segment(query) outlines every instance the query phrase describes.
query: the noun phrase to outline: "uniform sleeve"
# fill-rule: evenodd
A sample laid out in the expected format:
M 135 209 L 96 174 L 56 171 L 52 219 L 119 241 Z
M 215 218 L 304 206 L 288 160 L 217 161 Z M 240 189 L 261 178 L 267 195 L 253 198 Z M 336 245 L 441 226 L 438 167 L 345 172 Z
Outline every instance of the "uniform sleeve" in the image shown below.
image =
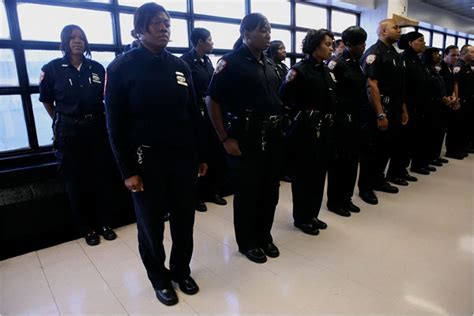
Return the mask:
M 380 80 L 382 77 L 382 61 L 380 55 L 374 54 L 368 54 L 362 62 L 364 74 L 369 78 L 375 80 Z
M 206 130 L 206 123 L 204 119 L 201 115 L 196 99 L 196 94 L 192 77 L 192 73 L 190 68 L 186 63 L 186 69 L 185 74 L 187 78 L 189 88 L 188 107 L 190 110 L 192 119 L 194 123 L 196 135 L 197 136 L 199 161 L 204 162 L 208 160 L 206 155 L 208 145 L 205 132 Z
M 231 70 L 229 66 L 229 62 L 225 58 L 221 58 L 217 64 L 206 94 L 221 104 L 223 102 L 225 97 L 231 97 L 229 94 L 231 89 L 232 81 Z
M 54 81 L 53 79 L 54 75 L 52 71 L 51 72 L 51 67 L 48 67 L 48 65 L 44 65 L 41 70 L 39 81 L 39 90 L 40 94 L 39 97 L 39 101 L 45 103 L 54 103 L 55 100 L 54 95 Z
M 105 92 L 105 102 L 107 125 L 110 143 L 121 174 L 122 178 L 125 179 L 138 174 L 138 164 L 135 158 L 135 150 L 134 146 L 131 142 L 127 134 L 129 131 L 127 124 L 127 117 L 128 99 L 125 86 L 122 79 L 120 72 L 108 68 L 106 75 Z
M 296 99 L 297 91 L 296 93 L 297 87 L 297 83 L 299 75 L 298 71 L 292 68 L 291 68 L 287 74 L 285 79 L 280 87 L 279 92 L 280 98 L 283 104 L 286 111 L 292 112 L 297 109 Z

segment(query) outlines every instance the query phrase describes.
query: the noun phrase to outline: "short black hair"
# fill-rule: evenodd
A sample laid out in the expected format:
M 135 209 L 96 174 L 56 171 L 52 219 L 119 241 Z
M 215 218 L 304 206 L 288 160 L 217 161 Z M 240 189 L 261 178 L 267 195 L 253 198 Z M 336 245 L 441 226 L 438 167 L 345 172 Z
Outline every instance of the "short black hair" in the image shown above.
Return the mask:
M 342 39 L 338 39 L 336 40 L 335 40 L 334 44 L 334 48 L 337 48 L 340 44 L 340 43 L 344 41 Z
M 451 50 L 455 49 L 459 49 L 458 46 L 454 45 L 450 45 L 446 47 L 443 52 L 444 56 L 448 55 L 449 54 Z
M 78 29 L 81 33 L 81 35 L 85 43 L 85 52 L 86 56 L 91 57 L 91 53 L 88 41 L 85 33 L 81 27 L 77 25 L 73 24 L 65 25 L 61 32 L 60 37 L 61 40 L 60 49 L 63 53 L 65 56 L 69 56 L 71 52 L 71 49 L 69 44 L 72 32 L 76 29 Z
M 440 51 L 440 49 L 433 47 L 427 47 L 423 53 L 422 56 L 422 61 L 425 66 L 428 67 L 432 66 L 434 64 L 433 55 L 435 53 L 439 53 Z
M 246 15 L 242 20 L 240 26 L 240 36 L 234 44 L 233 48 L 234 50 L 238 48 L 242 45 L 243 41 L 243 36 L 245 31 L 249 31 L 250 32 L 261 28 L 267 24 L 269 24 L 268 20 L 267 19 L 263 14 L 259 13 L 253 13 Z
M 204 28 L 196 28 L 192 30 L 191 34 L 190 39 L 194 47 L 195 47 L 200 39 L 204 41 L 206 41 L 211 35 L 210 31 Z
M 350 44 L 352 45 L 356 45 L 363 44 L 367 39 L 367 33 L 362 27 L 358 26 L 350 26 L 342 32 L 342 40 L 345 44 L 346 45 Z
M 147 30 L 151 23 L 153 18 L 160 13 L 165 13 L 169 19 L 170 15 L 163 6 L 153 2 L 149 2 L 144 4 L 138 8 L 135 12 L 134 17 L 134 34 L 136 35 L 137 39 L 141 33 L 142 35 L 144 31 Z
M 326 29 L 321 29 L 317 30 L 311 29 L 313 30 L 308 30 L 308 31 L 302 43 L 302 50 L 304 54 L 308 54 L 308 55 L 312 54 L 317 47 L 321 44 L 325 37 L 326 36 L 331 37 L 329 38 L 334 39 L 334 35 L 331 31 Z
M 281 45 L 285 45 L 284 44 L 281 40 L 273 40 L 273 42 L 272 40 L 268 49 L 267 48 L 267 53 L 269 57 L 273 58 L 275 56 L 279 49 Z
M 467 44 L 466 44 L 462 46 L 460 50 L 460 53 L 463 54 L 463 55 L 468 53 L 468 48 L 472 46 L 473 45 Z
M 423 34 L 415 31 L 412 31 L 401 35 L 399 40 L 398 43 L 399 48 L 405 50 L 410 48 L 409 42 L 411 42 L 415 40 L 424 36 Z

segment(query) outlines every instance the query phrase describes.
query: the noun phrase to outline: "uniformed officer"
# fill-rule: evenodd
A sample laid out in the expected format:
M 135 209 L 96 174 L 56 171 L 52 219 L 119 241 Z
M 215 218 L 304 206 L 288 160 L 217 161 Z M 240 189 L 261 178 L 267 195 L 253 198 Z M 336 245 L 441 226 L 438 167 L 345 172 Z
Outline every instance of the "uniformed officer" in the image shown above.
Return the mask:
M 460 160 L 465 157 L 461 150 L 459 143 L 460 134 L 461 134 L 459 121 L 460 121 L 461 112 L 459 110 L 460 106 L 454 91 L 454 77 L 453 68 L 459 58 L 459 47 L 451 45 L 444 49 L 444 57 L 441 63 L 440 75 L 442 76 L 445 84 L 447 95 L 455 97 L 455 102 L 451 103 L 448 119 L 448 124 L 446 136 L 446 157 Z
M 276 73 L 274 62 L 262 53 L 270 46 L 270 24 L 262 14 L 253 13 L 244 17 L 240 26 L 241 36 L 234 46 L 234 50 L 219 61 L 210 85 L 206 101 L 209 114 L 218 135 L 228 155 L 228 164 L 236 176 L 235 182 L 236 190 L 234 197 L 234 224 L 237 244 L 240 252 L 253 262 L 260 263 L 266 262 L 267 256 L 274 258 L 279 256 L 279 251 L 273 242 L 271 230 L 279 194 L 279 181 L 283 152 L 282 129 L 282 103 L 278 96 L 279 79 Z
M 148 275 L 159 301 L 166 305 L 174 305 L 179 301 L 171 281 L 177 282 L 182 292 L 190 295 L 199 292 L 199 287 L 190 275 L 190 262 L 193 250 L 193 229 L 196 200 L 196 191 L 197 175 L 205 173 L 207 166 L 203 163 L 199 164 L 199 126 L 200 114 L 196 105 L 189 66 L 182 60 L 174 56 L 166 50 L 170 34 L 170 15 L 163 7 L 155 3 L 145 3 L 137 9 L 134 16 L 134 29 L 142 45 L 119 56 L 108 66 L 105 97 L 108 128 L 112 146 L 125 186 L 132 192 L 137 222 L 139 251 Z M 162 219 L 165 211 L 170 211 L 170 226 L 172 243 L 169 271 L 165 266 L 165 252 L 163 244 L 164 223 Z
M 334 118 L 336 98 L 335 91 L 336 87 L 332 75 L 323 60 L 329 59 L 333 50 L 333 33 L 325 29 L 308 31 L 303 41 L 303 53 L 306 55 L 305 59 L 294 65 L 290 70 L 281 88 L 280 93 L 284 106 L 290 110 L 291 124 L 288 133 L 288 157 L 290 166 L 292 182 L 293 210 L 294 225 L 305 233 L 311 235 L 319 235 L 319 229 L 327 229 L 327 224 L 318 219 L 322 201 L 326 175 L 329 161 L 332 157 L 334 141 Z M 331 210 L 337 212 L 339 208 Z
M 430 97 L 429 92 L 430 77 L 419 56 L 426 48 L 423 34 L 414 31 L 401 35 L 399 42 L 399 48 L 404 49 L 401 57 L 405 65 L 406 79 L 406 106 L 411 120 L 401 128 L 401 138 L 406 145 L 399 149 L 396 155 L 401 157 L 402 161 L 402 167 L 398 170 L 390 169 L 387 176 L 390 182 L 400 185 L 408 185 L 405 175 L 407 174 L 406 168 L 410 166 L 411 160 L 411 171 L 418 174 L 427 175 L 436 170 L 436 168 L 429 165 L 429 140 L 431 128 L 431 124 L 428 120 L 427 114 L 429 110 L 427 101 Z
M 360 59 L 365 50 L 367 34 L 363 28 L 356 26 L 352 26 L 343 31 L 342 38 L 346 48 L 336 60 L 329 62 L 328 67 L 334 75 L 336 80 L 336 91 L 337 103 L 335 121 L 336 149 L 336 157 L 330 161 L 328 173 L 328 187 L 327 191 L 328 199 L 328 208 L 341 216 L 350 216 L 352 212 L 360 212 L 360 209 L 351 202 L 357 175 L 359 158 L 360 136 L 360 113 L 362 108 L 367 107 L 368 101 L 366 90 L 366 79 L 360 66 Z
M 369 100 L 376 115 L 377 129 L 375 133 L 375 176 L 374 183 L 366 186 L 366 191 L 359 195 L 370 204 L 376 197 L 372 190 L 382 191 L 389 193 L 398 193 L 398 188 L 389 184 L 384 176 L 384 172 L 388 162 L 391 158 L 390 168 L 396 170 L 401 169 L 401 160 L 393 159 L 395 154 L 401 145 L 399 139 L 401 124 L 405 125 L 408 121 L 408 115 L 404 101 L 405 76 L 403 63 L 393 45 L 399 38 L 401 33 L 399 27 L 393 19 L 386 19 L 379 22 L 377 32 L 379 40 L 367 50 L 362 58 L 363 70 L 367 77 Z
M 40 100 L 53 120 L 54 148 L 59 165 L 59 170 L 65 181 L 66 189 L 79 233 L 84 236 L 86 243 L 92 246 L 100 243 L 99 233 L 107 240 L 112 240 L 116 238 L 116 234 L 108 225 L 109 220 L 106 213 L 110 208 L 110 199 L 109 184 L 114 172 L 110 164 L 113 161 L 107 136 L 104 111 L 103 95 L 105 70 L 102 65 L 90 59 L 91 54 L 86 36 L 83 30 L 77 25 L 66 25 L 61 32 L 61 47 L 64 57 L 55 59 L 43 66 L 40 81 Z
M 474 46 L 468 45 L 464 45 L 460 51 L 460 57 L 453 69 L 455 80 L 455 93 L 458 98 L 460 103 L 462 116 L 460 118 L 461 129 L 460 138 L 460 149 L 464 154 L 474 153 L 474 149 L 471 141 L 473 141 L 473 134 L 474 128 L 472 127 L 473 123 L 474 105 L 474 72 L 472 69 L 471 63 L 474 59 Z
M 289 68 L 284 62 L 287 57 L 286 48 L 284 44 L 281 40 L 274 40 L 270 42 L 270 46 L 267 51 L 268 56 L 273 60 L 276 66 L 277 73 L 281 81 L 285 79 L 287 72 L 288 74 Z
M 207 142 L 207 152 L 206 156 L 208 165 L 208 170 L 205 176 L 199 178 L 198 185 L 198 197 L 199 201 L 196 210 L 203 212 L 207 210 L 207 208 L 203 201 L 209 201 L 219 205 L 227 205 L 226 200 L 221 197 L 219 193 L 219 189 L 222 185 L 222 178 L 225 173 L 225 151 L 217 136 L 207 113 L 205 102 L 205 95 L 214 71 L 212 63 L 207 54 L 212 53 L 213 45 L 211 34 L 206 28 L 194 28 L 190 38 L 193 45 L 192 49 L 184 54 L 181 58 L 188 63 L 192 71 L 192 77 L 197 101 L 203 121 L 202 131 L 206 138 Z
M 428 152 L 431 165 L 440 166 L 449 161 L 440 157 L 444 138 L 446 132 L 447 122 L 447 116 L 449 115 L 450 107 L 456 102 L 456 98 L 447 94 L 444 81 L 440 74 L 441 67 L 439 65 L 442 59 L 438 48 L 427 48 L 421 57 L 424 65 L 429 72 L 430 77 L 428 111 L 426 111 L 427 119 L 430 123 L 431 126 L 429 134 L 430 136 L 428 140 L 429 146 Z

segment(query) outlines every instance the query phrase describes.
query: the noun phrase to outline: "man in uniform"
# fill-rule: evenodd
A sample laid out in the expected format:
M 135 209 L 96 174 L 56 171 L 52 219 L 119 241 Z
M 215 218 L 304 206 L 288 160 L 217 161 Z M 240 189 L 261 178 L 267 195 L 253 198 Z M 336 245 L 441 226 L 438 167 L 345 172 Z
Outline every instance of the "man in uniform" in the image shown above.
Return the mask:
M 387 182 L 384 172 L 390 158 L 393 158 L 400 144 L 399 137 L 401 124 L 407 124 L 408 116 L 404 99 L 405 79 L 404 67 L 400 57 L 393 45 L 399 39 L 401 32 L 399 27 L 393 19 L 386 19 L 379 22 L 377 32 L 379 40 L 368 49 L 362 58 L 363 70 L 367 77 L 368 97 L 376 116 L 377 126 L 375 142 L 375 166 L 373 184 L 366 180 L 364 187 L 360 188 L 360 197 L 367 202 L 375 205 L 377 199 L 373 191 L 374 190 L 390 193 L 398 193 L 398 189 Z M 396 159 L 391 159 L 390 168 L 401 168 L 401 162 Z
M 208 170 L 205 176 L 199 178 L 198 185 L 198 196 L 199 202 L 195 210 L 205 212 L 207 208 L 203 201 L 209 201 L 219 205 L 227 205 L 226 200 L 221 197 L 218 192 L 225 170 L 225 153 L 222 144 L 221 144 L 209 119 L 205 103 L 205 95 L 214 71 L 212 63 L 207 54 L 212 53 L 213 45 L 211 34 L 206 28 L 195 28 L 191 34 L 192 49 L 181 56 L 182 59 L 187 62 L 191 69 L 193 82 L 196 96 L 196 101 L 203 119 L 202 126 L 204 136 L 207 141 L 207 154 Z
M 474 153 L 474 150 L 472 146 L 473 136 L 473 127 L 472 129 L 473 122 L 474 84 L 474 78 L 473 71 L 471 67 L 471 63 L 474 59 L 474 46 L 468 45 L 464 45 L 461 49 L 460 54 L 460 58 L 453 68 L 453 72 L 455 77 L 455 93 L 458 98 L 460 103 L 461 119 L 461 127 L 460 140 L 459 138 L 461 152 L 466 153 Z
M 460 117 L 459 102 L 453 102 L 448 116 L 448 120 L 446 138 L 446 157 L 460 160 L 464 158 L 459 145 L 460 132 L 459 121 Z M 444 49 L 444 58 L 440 65 L 441 67 L 440 74 L 443 78 L 445 84 L 447 96 L 453 96 L 454 100 L 456 97 L 454 91 L 454 81 L 455 81 L 453 69 L 459 58 L 460 53 L 458 47 L 453 45 L 450 45 Z

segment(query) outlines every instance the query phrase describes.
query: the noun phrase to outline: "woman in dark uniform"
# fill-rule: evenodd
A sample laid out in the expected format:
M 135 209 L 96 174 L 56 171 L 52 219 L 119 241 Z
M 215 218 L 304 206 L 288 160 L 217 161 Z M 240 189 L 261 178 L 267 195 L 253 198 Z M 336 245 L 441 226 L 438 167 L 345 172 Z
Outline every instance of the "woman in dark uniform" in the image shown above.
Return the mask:
M 286 48 L 283 42 L 279 40 L 273 40 L 275 41 L 271 41 L 270 46 L 267 51 L 268 56 L 275 62 L 277 73 L 281 81 L 285 79 L 287 72 L 288 74 L 289 68 L 284 62 L 287 56 L 286 52 Z
M 166 50 L 170 34 L 170 15 L 163 7 L 155 3 L 147 3 L 138 8 L 134 16 L 134 29 L 141 45 L 116 58 L 107 69 L 108 79 L 105 96 L 108 128 L 113 151 L 125 185 L 132 193 L 137 221 L 139 251 L 148 275 L 159 301 L 166 305 L 173 305 L 179 302 L 171 281 L 177 282 L 182 292 L 191 295 L 199 292 L 199 287 L 190 275 L 190 265 L 193 249 L 194 210 L 196 203 L 197 174 L 205 174 L 207 167 L 204 163 L 199 164 L 200 143 L 199 132 L 200 113 L 195 101 L 190 69 L 186 62 L 174 56 Z M 172 241 L 169 269 L 165 267 L 166 254 L 163 244 L 164 223 L 162 219 L 166 211 L 170 212 L 170 226 Z
M 106 213 L 110 206 L 109 181 L 113 172 L 111 168 L 112 158 L 108 141 L 105 121 L 103 97 L 105 71 L 102 65 L 90 59 L 91 54 L 86 36 L 83 30 L 77 25 L 66 25 L 61 32 L 61 47 L 64 57 L 55 59 L 43 66 L 40 79 L 40 100 L 53 120 L 54 148 L 59 165 L 59 169 L 65 180 L 66 189 L 79 231 L 85 237 L 85 241 L 92 246 L 100 243 L 99 232 L 106 240 L 112 240 L 116 238 L 116 234 L 108 225 L 108 217 Z
M 429 111 L 427 115 L 428 124 L 431 128 L 428 141 L 429 145 L 429 158 L 430 164 L 437 166 L 441 166 L 449 161 L 441 157 L 442 146 L 446 132 L 448 121 L 447 119 L 450 114 L 450 109 L 456 102 L 455 96 L 448 96 L 443 77 L 439 74 L 441 67 L 439 66 L 442 59 L 438 48 L 427 48 L 422 56 L 422 60 L 430 75 L 429 96 Z
M 282 121 L 282 105 L 278 95 L 278 87 L 280 82 L 275 70 L 275 64 L 271 59 L 265 56 L 264 51 L 270 46 L 270 24 L 262 14 L 254 13 L 245 16 L 241 23 L 240 30 L 241 36 L 234 46 L 234 51 L 224 56 L 218 63 L 210 85 L 206 101 L 209 115 L 219 138 L 227 153 L 229 168 L 235 173 L 234 220 L 236 239 L 239 249 L 249 260 L 258 263 L 266 262 L 267 257 L 279 257 L 279 251 L 273 242 L 271 230 L 279 194 L 279 180 L 282 162 L 283 148 L 281 125 Z
M 330 58 L 334 49 L 333 45 L 334 35 L 328 29 L 308 30 L 303 42 L 303 53 L 307 54 L 306 58 L 291 68 L 281 88 L 280 94 L 285 107 L 289 109 L 292 122 L 288 135 L 288 157 L 291 170 L 292 185 L 294 226 L 300 229 L 306 234 L 317 235 L 320 229 L 324 229 L 328 226 L 318 218 L 323 197 L 324 185 L 329 161 L 332 157 L 333 151 L 333 118 L 336 100 L 335 91 L 335 83 L 324 61 Z

